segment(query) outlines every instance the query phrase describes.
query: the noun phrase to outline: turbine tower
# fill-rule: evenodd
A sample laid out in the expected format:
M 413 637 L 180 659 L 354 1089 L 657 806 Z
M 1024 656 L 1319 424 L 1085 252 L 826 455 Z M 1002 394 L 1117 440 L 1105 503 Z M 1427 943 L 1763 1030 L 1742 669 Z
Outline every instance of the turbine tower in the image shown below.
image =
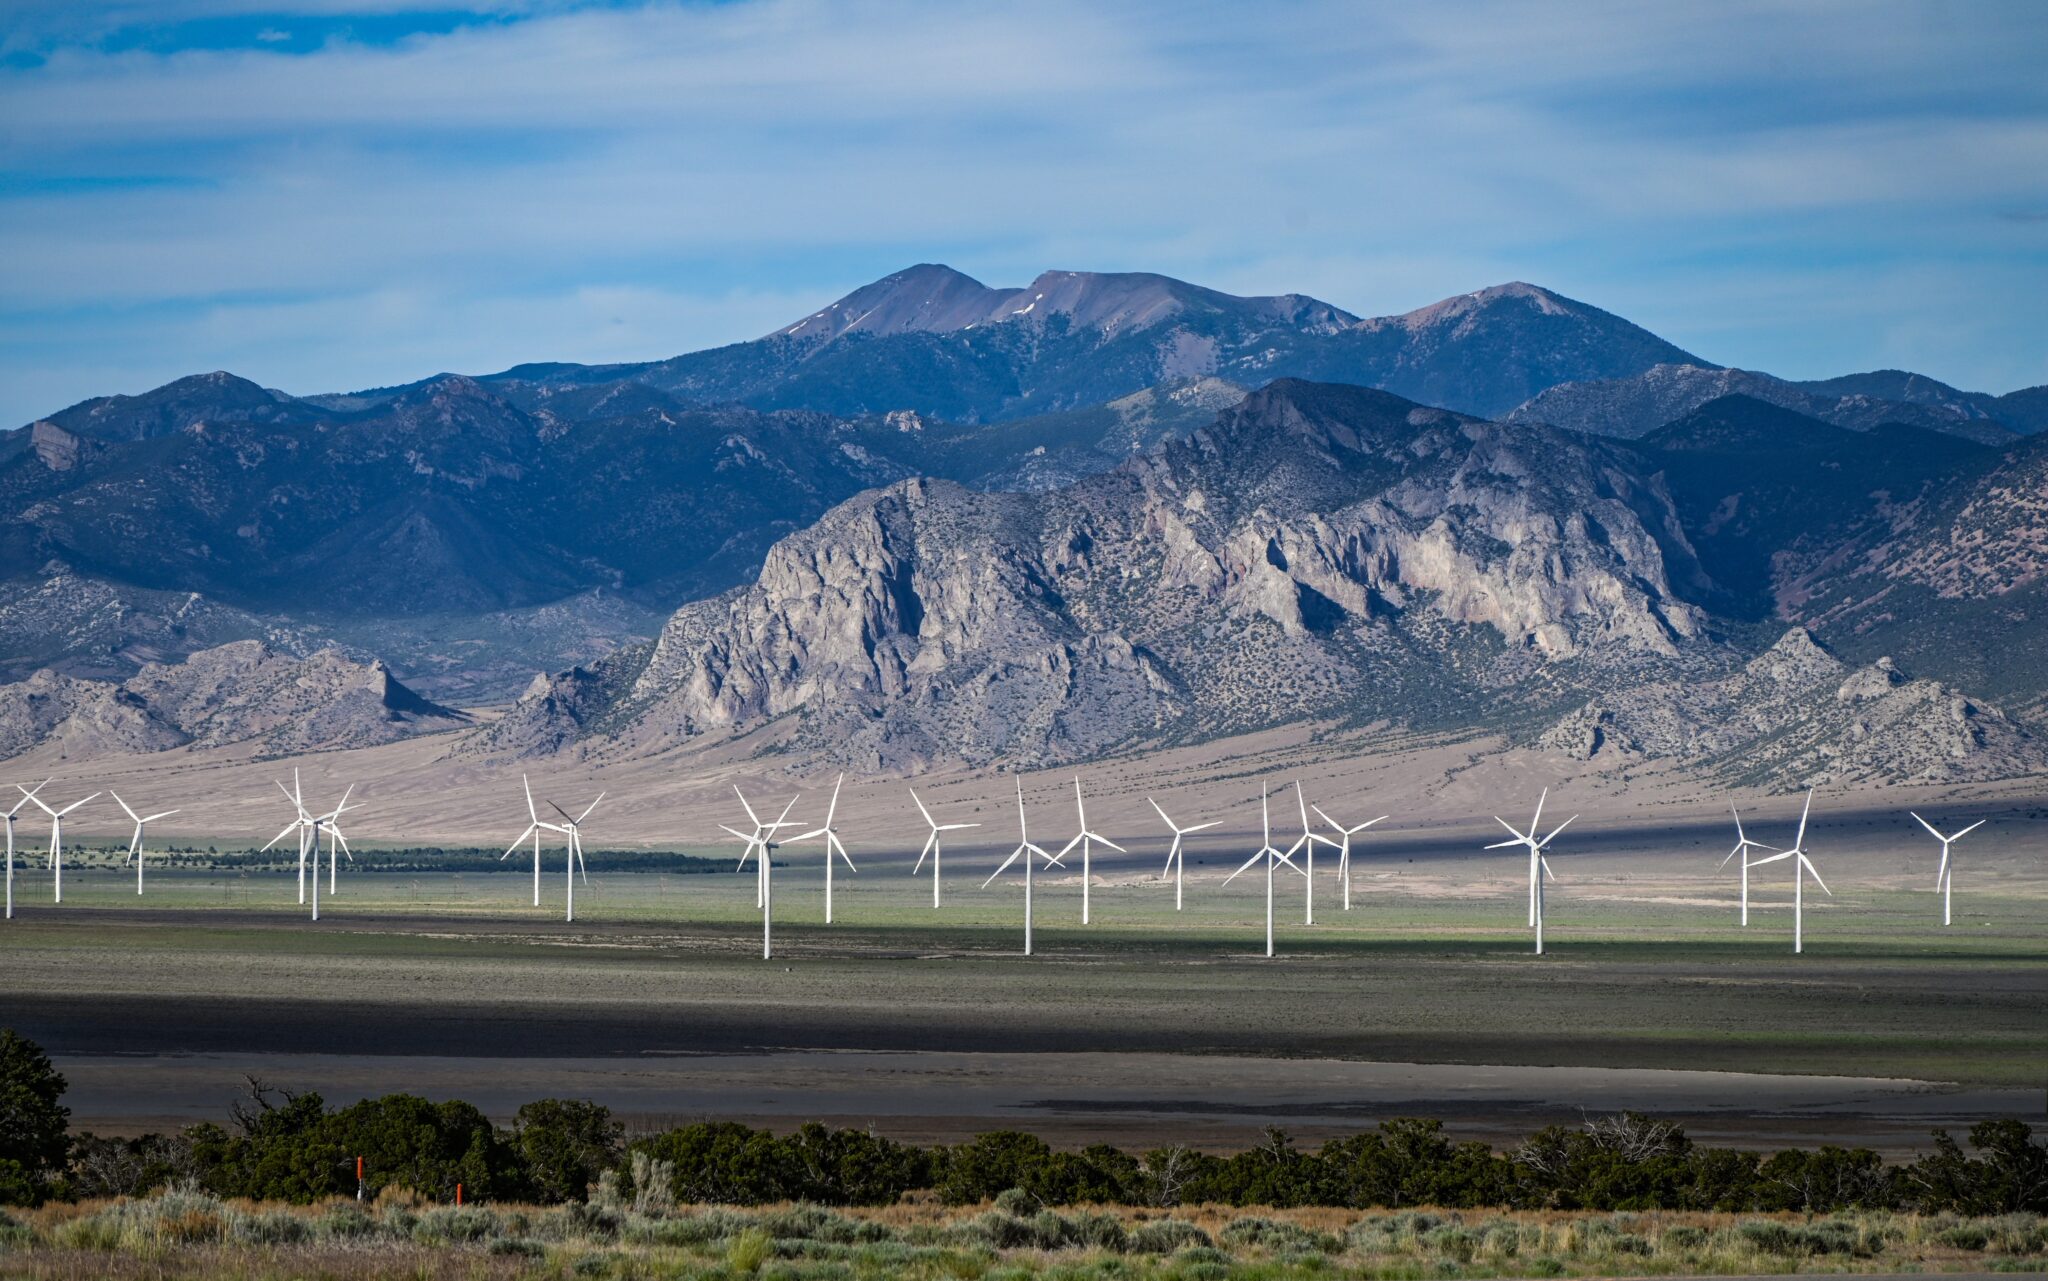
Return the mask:
M 1951 845 L 1984 823 L 1984 819 L 1972 824 L 1951 835 L 1944 835 L 1915 812 L 1911 812 L 1916 821 L 1941 843 L 1941 858 L 1937 878 L 1937 891 L 1942 894 L 1944 927 L 1952 924 L 1951 901 L 1953 875 L 1953 863 L 1951 855 Z
M 826 846 L 825 923 L 830 924 L 833 920 L 833 883 L 835 856 L 844 860 L 849 869 L 858 872 L 833 826 L 837 801 L 843 781 L 842 773 L 836 782 L 828 808 L 828 813 L 824 825 L 793 837 L 790 844 L 823 837 Z
M 913 789 L 909 789 L 913 800 L 931 830 L 917 863 L 913 870 L 913 877 L 921 870 L 925 858 L 929 856 L 933 863 L 933 908 L 939 908 L 941 901 L 941 855 L 942 836 L 944 832 L 979 827 L 979 823 L 938 824 Z
M 1756 864 L 1750 859 L 1749 850 L 1753 848 L 1769 850 L 1773 848 L 1747 838 L 1743 828 L 1739 813 L 1731 803 L 1731 813 L 1734 817 L 1738 841 L 1719 867 L 1724 869 L 1727 862 L 1741 855 L 1741 899 L 1740 924 L 1745 927 L 1749 922 L 1749 869 Z
M 62 818 L 98 796 L 98 791 L 61 809 L 54 809 L 33 793 L 17 786 L 27 798 L 50 817 L 51 823 L 50 863 L 54 876 L 54 901 L 61 904 L 61 881 L 62 863 L 61 824 Z
M 1321 818 L 1340 834 L 1341 839 L 1337 842 L 1339 850 L 1339 871 L 1343 889 L 1343 911 L 1351 910 L 1351 883 L 1350 866 L 1351 842 L 1354 837 L 1389 817 L 1383 815 L 1351 827 L 1347 827 L 1333 819 L 1318 806 L 1311 806 Z
M 567 840 L 567 853 L 565 859 L 566 909 L 565 921 L 574 921 L 573 905 L 576 876 L 580 873 L 587 888 L 588 880 L 581 847 L 580 825 L 603 799 L 606 793 L 602 792 L 581 813 L 573 818 L 552 800 L 547 803 L 564 819 L 557 829 L 565 831 Z
M 1079 779 L 1076 773 L 1074 783 L 1080 831 L 1056 854 L 1050 857 L 1053 864 L 1060 864 L 1065 855 L 1078 845 L 1082 853 L 1082 881 L 1083 889 L 1082 922 L 1084 926 L 1090 923 L 1091 844 L 1098 842 L 1117 852 L 1125 852 L 1122 847 L 1089 829 L 1085 815 L 1085 807 Z
M 773 840 L 773 834 L 782 828 L 798 825 L 787 820 L 787 815 L 800 796 L 793 796 L 774 822 L 763 824 L 735 784 L 734 788 L 755 827 L 751 835 L 721 824 L 722 829 L 747 842 L 735 871 L 745 867 L 748 857 L 757 855 L 757 906 L 763 913 L 763 960 L 772 959 L 772 851 L 781 844 Z
M 1155 801 L 1148 797 L 1148 802 L 1173 834 L 1162 878 L 1169 874 L 1173 876 L 1176 888 L 1175 911 L 1182 911 L 1184 868 L 1183 838 L 1187 835 L 1218 826 L 1222 820 L 1216 820 L 1183 828 L 1178 826 Z
M 178 813 L 176 809 L 145 816 L 137 815 L 117 793 L 110 793 L 134 824 L 128 858 L 135 863 L 137 878 L 137 896 L 143 895 L 143 844 L 145 824 Z
M 1768 858 L 1758 860 L 1755 867 L 1786 859 L 1794 860 L 1795 882 L 1795 954 L 1803 953 L 1803 881 L 1806 874 L 1810 874 L 1823 891 L 1832 897 L 1831 891 L 1826 887 L 1813 863 L 1804 851 L 1803 844 L 1813 793 L 1809 788 L 1806 798 L 1794 846 Z
M 1033 955 L 1033 909 L 1034 857 L 1044 859 L 1048 866 L 1061 866 L 1058 857 L 1029 841 L 1028 827 L 1021 790 L 1021 778 L 1015 781 L 1020 829 L 1020 844 L 984 882 L 983 889 L 992 883 L 1020 857 L 1024 858 L 1025 915 L 1024 920 L 1024 956 Z
M 5 891 L 5 919 L 11 919 L 13 915 L 13 890 L 15 851 L 15 823 L 19 812 L 33 800 L 36 792 L 53 780 L 47 779 L 33 789 L 17 786 L 23 797 L 4 813 L 6 849 Z
M 1299 874 L 1303 869 L 1293 863 L 1289 854 L 1278 849 L 1271 843 L 1269 803 L 1265 787 L 1262 783 L 1262 820 L 1263 842 L 1261 848 L 1225 880 L 1224 886 L 1263 858 L 1265 862 L 1265 905 L 1266 955 L 1269 959 L 1275 955 L 1274 910 L 1274 870 L 1276 863 L 1284 862 Z
M 1308 820 L 1308 805 L 1298 779 L 1295 784 L 1302 828 L 1302 836 L 1290 846 L 1287 852 L 1290 856 L 1299 851 L 1305 854 L 1303 873 L 1305 880 L 1305 925 L 1314 925 L 1313 910 L 1314 906 L 1313 885 L 1313 855 L 1315 845 L 1320 842 L 1334 849 L 1341 849 L 1339 843 L 1319 834 L 1313 830 Z
M 503 861 L 521 848 L 530 835 L 533 847 L 533 877 L 532 896 L 533 906 L 540 907 L 541 897 L 542 831 L 566 834 L 566 828 L 540 820 L 527 776 L 522 773 L 522 783 L 530 820 L 528 828 L 513 842 L 501 859 Z
M 1496 815 L 1496 821 L 1512 834 L 1512 839 L 1486 846 L 1490 850 L 1524 845 L 1529 850 L 1529 924 L 1535 933 L 1535 952 L 1540 956 L 1543 952 L 1544 895 L 1542 877 L 1555 879 L 1543 851 L 1578 815 L 1574 815 L 1540 840 L 1536 839 L 1547 794 L 1546 787 L 1540 796 L 1529 831 L 1526 836 Z

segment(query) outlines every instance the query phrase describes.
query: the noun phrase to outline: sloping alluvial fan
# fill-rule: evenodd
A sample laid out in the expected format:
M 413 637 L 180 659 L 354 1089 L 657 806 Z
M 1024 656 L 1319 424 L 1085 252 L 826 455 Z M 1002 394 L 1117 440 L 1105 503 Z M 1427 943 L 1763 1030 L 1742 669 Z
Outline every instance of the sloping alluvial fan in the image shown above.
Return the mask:
M 245 640 L 202 651 L 177 664 L 148 664 L 123 683 L 67 677 L 45 669 L 17 683 L 0 685 L 0 758 L 54 744 L 70 755 L 152 752 L 190 744 L 209 746 L 258 741 L 268 755 L 379 744 L 468 725 L 467 715 L 424 700 L 396 680 L 381 663 L 359 664 L 330 649 L 300 660 L 274 651 L 259 642 Z
M 679 610 L 652 645 L 545 682 L 478 738 L 485 749 L 549 750 L 579 737 L 610 750 L 654 751 L 695 735 L 801 711 L 805 741 L 879 769 L 950 760 L 1064 761 L 1139 742 L 1208 735 L 1311 716 L 1426 717 L 1488 700 L 1554 698 L 1557 674 L 1676 664 L 1704 619 L 1673 592 L 1672 577 L 1700 574 L 1682 543 L 1659 537 L 1677 523 L 1668 495 L 1641 480 L 1621 447 L 1543 430 L 1509 429 L 1366 390 L 1282 381 L 1252 396 L 1189 440 L 1055 494 L 987 494 L 917 479 L 857 497 L 774 548 L 753 588 Z

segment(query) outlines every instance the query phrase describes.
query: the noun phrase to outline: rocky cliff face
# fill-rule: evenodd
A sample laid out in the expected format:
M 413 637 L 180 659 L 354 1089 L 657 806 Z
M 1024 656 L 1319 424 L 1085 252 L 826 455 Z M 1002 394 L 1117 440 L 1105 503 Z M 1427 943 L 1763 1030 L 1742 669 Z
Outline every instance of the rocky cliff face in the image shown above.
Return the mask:
M 1934 681 L 1908 679 L 1888 657 L 1854 669 L 1822 649 L 1805 629 L 1795 627 L 1771 649 L 1723 680 L 1703 682 L 1659 682 L 1604 693 L 1569 714 L 1540 736 L 1537 745 L 1584 760 L 1675 759 L 1730 781 L 1767 782 L 1789 787 L 1952 782 L 2004 777 L 2048 769 L 2048 744 L 1998 710 Z
M 200 652 L 177 664 L 146 664 L 133 678 L 121 683 L 68 677 L 46 670 L 0 688 L 0 758 L 54 743 L 68 755 L 154 752 L 188 744 L 211 746 L 257 740 L 269 755 L 365 746 L 467 725 L 467 716 L 424 700 L 396 681 L 381 663 L 357 663 L 330 649 L 300 660 L 247 640 Z
M 678 611 L 651 647 L 536 686 L 484 739 L 483 747 L 533 751 L 577 741 L 609 751 L 653 751 L 697 735 L 794 715 L 807 745 L 865 769 L 904 769 L 939 761 L 1059 761 L 1132 744 L 1210 734 L 1316 715 L 1402 715 L 1431 690 L 1469 699 L 1496 695 L 1534 668 L 1570 663 L 1589 669 L 1670 659 L 1698 637 L 1702 618 L 1673 592 L 1670 555 L 1692 574 L 1667 497 L 1634 479 L 1613 447 L 1540 431 L 1512 430 L 1361 389 L 1281 382 L 1253 396 L 1186 441 L 1055 494 L 984 494 L 939 481 L 911 480 L 854 499 L 774 547 L 752 588 Z M 1418 651 L 1441 667 L 1418 680 Z

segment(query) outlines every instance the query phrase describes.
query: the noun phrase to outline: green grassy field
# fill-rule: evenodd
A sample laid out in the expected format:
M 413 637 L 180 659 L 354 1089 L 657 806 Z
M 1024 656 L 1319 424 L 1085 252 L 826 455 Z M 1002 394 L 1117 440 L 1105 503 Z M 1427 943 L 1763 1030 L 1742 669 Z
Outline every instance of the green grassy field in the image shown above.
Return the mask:
M 751 875 L 598 873 L 577 894 L 578 920 L 563 922 L 560 867 L 543 877 L 543 907 L 531 907 L 531 873 L 366 875 L 345 870 L 317 925 L 302 918 L 289 870 L 223 874 L 152 869 L 144 898 L 120 869 L 83 863 L 67 869 L 65 905 L 51 907 L 41 869 L 16 883 L 20 914 L 0 939 L 21 1021 L 58 1049 L 98 1052 L 244 1044 L 251 1049 L 316 1045 L 327 1022 L 389 1022 L 412 1032 L 368 1031 L 384 1053 L 507 1053 L 464 1019 L 480 1011 L 554 1019 L 566 1040 L 597 1053 L 788 1045 L 887 1049 L 1134 1050 L 1466 1063 L 1673 1068 L 1899 1077 L 2007 1087 L 2040 1087 L 2048 1048 L 2048 897 L 1958 894 L 1956 926 L 1940 929 L 1930 893 L 1874 884 L 1808 903 L 1806 955 L 1791 955 L 1789 905 L 1781 887 L 1757 885 L 1749 929 L 1736 926 L 1732 878 L 1592 874 L 1551 892 L 1546 956 L 1532 956 L 1521 889 L 1494 859 L 1471 863 L 1490 879 L 1461 884 L 1456 868 L 1360 876 L 1350 913 L 1324 876 L 1315 927 L 1301 924 L 1301 881 L 1288 875 L 1277 913 L 1280 957 L 1263 958 L 1263 882 L 1250 873 L 1225 888 L 1213 866 L 1191 870 L 1186 912 L 1173 911 L 1171 889 L 1118 867 L 1093 891 L 1095 925 L 1079 926 L 1079 885 L 1058 878 L 1039 884 L 1036 957 L 1020 957 L 1022 893 L 1015 883 L 979 888 L 987 858 L 953 860 L 943 909 L 902 860 L 877 860 L 837 879 L 834 925 L 822 923 L 822 877 L 813 859 L 776 869 L 776 962 L 763 965 Z

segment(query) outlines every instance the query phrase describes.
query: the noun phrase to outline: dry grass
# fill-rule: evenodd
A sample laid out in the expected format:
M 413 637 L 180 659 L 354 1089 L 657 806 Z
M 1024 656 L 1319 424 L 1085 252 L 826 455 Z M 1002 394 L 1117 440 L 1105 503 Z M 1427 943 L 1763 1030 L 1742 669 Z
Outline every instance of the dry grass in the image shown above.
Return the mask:
M 2048 1271 L 2048 1221 L 2032 1215 L 1984 1219 L 1868 1213 L 1820 1217 L 1655 1213 L 1517 1213 L 1428 1211 L 1248 1210 L 1230 1207 L 1038 1209 L 1007 1193 L 1002 1206 L 945 1207 L 927 1195 L 878 1209 L 839 1211 L 795 1204 L 741 1210 L 697 1206 L 644 1216 L 615 1205 L 434 1207 L 411 1198 L 293 1207 L 218 1200 L 190 1190 L 171 1190 L 148 1198 L 50 1207 L 0 1218 L 0 1276 L 32 1278 L 212 1278 L 239 1279 L 411 1277 L 424 1281 L 495 1281 L 499 1278 L 923 1278 L 952 1281 L 1043 1276 L 1079 1281 L 1150 1277 L 1165 1281 L 1260 1281 L 1337 1275 L 1385 1279 L 1915 1272 Z

